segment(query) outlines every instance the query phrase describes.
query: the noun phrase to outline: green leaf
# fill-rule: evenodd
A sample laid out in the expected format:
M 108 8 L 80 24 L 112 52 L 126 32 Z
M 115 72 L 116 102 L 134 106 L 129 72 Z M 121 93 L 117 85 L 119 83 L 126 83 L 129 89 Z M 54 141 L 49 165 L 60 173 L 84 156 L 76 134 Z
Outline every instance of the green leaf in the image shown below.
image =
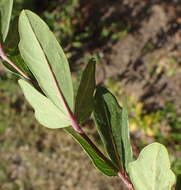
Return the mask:
M 123 105 L 122 114 L 122 125 L 121 129 L 123 149 L 122 151 L 123 155 L 122 156 L 123 160 L 123 164 L 124 168 L 127 172 L 128 174 L 128 165 L 132 160 L 133 162 L 132 148 L 130 140 L 130 138 L 129 123 L 127 109 L 127 105 L 125 104 Z
M 79 122 L 86 120 L 91 114 L 93 110 L 94 98 L 93 98 L 95 87 L 95 64 L 96 64 L 94 59 L 91 59 L 85 69 L 82 75 L 81 81 L 79 86 L 76 98 L 75 109 L 75 114 Z
M 170 168 L 170 164 L 169 157 L 168 153 L 166 149 L 162 144 L 156 143 L 152 143 L 144 148 L 141 152 L 137 160 L 130 163 L 129 166 L 129 175 L 133 184 L 135 188 L 135 190 L 171 190 L 171 189 L 175 182 L 175 176 L 171 169 Z
M 10 20 L 11 20 L 11 16 L 13 4 L 13 0 L 1 0 L 0 3 L 0 20 L 1 18 L 0 22 L 2 23 L 0 23 L 1 27 L 1 34 L 3 42 L 5 41 L 9 30 Z
M 48 98 L 60 109 L 68 115 L 67 103 L 71 110 L 74 111 L 74 100 L 73 89 L 70 71 L 69 67 L 68 62 L 63 51 L 55 37 L 48 27 L 44 21 L 40 19 L 37 15 L 27 10 L 21 12 L 19 20 L 19 25 L 20 41 L 19 46 L 20 52 L 23 58 L 31 71 L 37 80 L 41 88 Z M 62 103 L 65 106 L 62 110 Z
M 108 162 L 107 162 L 100 156 L 99 155 L 90 145 L 83 137 L 76 133 L 74 131 L 72 128 L 66 128 L 65 131 L 71 135 L 82 147 L 87 154 L 90 158 L 97 169 L 98 169 L 104 174 L 108 176 L 117 176 L 118 171 L 113 165 Z
M 122 168 L 122 160 L 121 156 L 123 155 L 123 149 L 122 151 L 123 146 L 122 141 L 122 130 L 121 126 L 122 120 L 121 118 L 122 114 L 122 109 L 119 105 L 116 99 L 106 88 L 102 87 L 98 87 L 96 91 L 95 98 L 95 105 L 94 116 L 96 123 L 97 128 L 100 135 L 101 139 L 108 154 L 111 159 L 118 168 Z
M 30 104 L 31 104 L 35 111 L 35 116 L 38 121 L 44 126 L 53 129 L 66 127 L 71 125 L 71 124 L 68 117 L 56 106 L 46 97 L 40 93 L 32 86 L 27 82 L 21 79 L 19 81 L 19 85 L 20 85 L 23 91 L 26 98 Z

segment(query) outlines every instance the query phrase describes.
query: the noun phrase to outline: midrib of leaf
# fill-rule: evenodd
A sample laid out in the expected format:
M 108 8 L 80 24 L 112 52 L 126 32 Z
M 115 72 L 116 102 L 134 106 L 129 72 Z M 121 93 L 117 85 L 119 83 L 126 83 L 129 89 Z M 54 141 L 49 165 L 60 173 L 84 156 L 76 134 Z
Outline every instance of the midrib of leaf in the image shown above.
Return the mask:
M 158 157 L 161 149 L 160 145 L 159 147 L 159 150 L 157 152 L 155 157 L 154 168 L 155 168 L 154 173 L 154 177 L 153 186 L 153 190 L 156 190 L 156 182 L 155 184 L 156 180 L 156 175 L 157 171 L 156 173 L 157 169 L 157 163 L 156 165 Z
M 114 148 L 114 152 L 116 157 L 116 165 L 117 163 L 120 170 L 121 167 L 120 162 L 120 158 L 117 151 L 116 141 L 113 135 L 113 134 L 110 121 L 111 120 L 107 119 L 109 124 L 108 130 L 109 130 L 112 142 L 113 148 Z M 106 111 L 107 109 L 106 114 L 106 118 L 109 118 L 107 114 L 109 111 L 106 105 L 106 103 L 104 104 Z
M 67 115 L 68 114 L 69 117 L 70 115 L 70 110 L 63 94 L 59 86 L 58 82 L 54 73 L 50 64 L 49 63 L 48 59 L 46 55 L 43 50 L 44 50 L 40 42 L 35 34 L 35 32 L 31 23 L 29 20 L 28 16 L 26 13 L 27 12 L 24 12 L 26 16 L 28 19 L 27 19 L 29 24 L 31 27 L 33 34 L 38 42 L 39 45 L 42 51 L 46 61 L 48 67 L 52 78 L 53 83 L 57 92 L 58 98 L 59 98 L 61 103 L 63 103 L 63 105 L 65 109 L 67 112 L 67 114 L 63 111 L 65 110 L 61 110 L 63 112 Z M 59 107 L 53 102 L 55 106 L 59 108 L 60 109 L 60 107 Z

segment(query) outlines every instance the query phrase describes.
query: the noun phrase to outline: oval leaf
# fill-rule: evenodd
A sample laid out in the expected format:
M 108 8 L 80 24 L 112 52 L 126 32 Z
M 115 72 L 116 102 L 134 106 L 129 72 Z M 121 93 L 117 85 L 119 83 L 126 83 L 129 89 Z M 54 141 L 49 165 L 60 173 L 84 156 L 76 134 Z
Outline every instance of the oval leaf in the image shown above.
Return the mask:
M 31 104 L 35 111 L 35 116 L 38 121 L 44 126 L 48 128 L 53 128 L 51 129 L 66 127 L 71 125 L 70 121 L 69 120 L 66 115 L 53 104 L 50 100 L 40 93 L 33 87 L 27 82 L 21 79 L 19 81 L 19 85 L 20 85 L 26 98 L 30 104 Z
M 13 0 L 1 0 L 0 3 L 0 18 L 1 34 L 3 42 L 5 41 L 9 30 L 9 28 L 11 17 L 12 10 L 13 4 Z
M 84 120 L 88 119 L 91 114 L 93 110 L 94 98 L 93 98 L 95 87 L 95 64 L 96 64 L 94 59 L 91 59 L 85 69 L 82 75 L 81 81 L 79 86 L 76 98 L 75 109 L 75 114 L 78 120 L 78 122 L 84 121 Z
M 134 186 L 136 190 L 171 190 L 171 189 L 175 182 L 175 176 L 171 169 L 170 168 L 170 163 L 168 153 L 165 147 L 162 145 L 158 143 L 152 143 L 144 148 L 141 152 L 137 160 L 129 164 L 129 175 Z
M 72 128 L 66 128 L 65 131 L 71 135 L 81 146 L 90 158 L 95 166 L 97 168 L 104 174 L 108 176 L 117 176 L 118 170 L 111 164 L 102 159 L 97 153 L 83 137 L 76 133 L 74 131 Z
M 122 167 L 122 159 L 121 157 L 123 152 L 122 147 L 123 147 L 122 140 L 121 118 L 122 114 L 122 109 L 117 102 L 115 98 L 106 88 L 102 87 L 98 87 L 96 91 L 95 98 L 95 103 L 94 116 L 96 123 L 96 125 L 102 141 L 107 152 L 112 161 L 114 162 L 117 167 L 121 169 Z
M 68 109 L 66 109 L 66 102 L 73 112 L 74 106 L 73 93 L 73 89 L 71 77 L 68 62 L 61 47 L 51 31 L 44 21 L 40 19 L 37 15 L 30 11 L 26 10 L 21 13 L 19 20 L 19 25 L 20 41 L 19 46 L 20 52 L 23 58 L 38 82 L 43 91 L 46 95 L 58 108 L 62 109 L 62 103 L 65 109 L 62 110 L 62 112 L 66 112 L 68 115 Z

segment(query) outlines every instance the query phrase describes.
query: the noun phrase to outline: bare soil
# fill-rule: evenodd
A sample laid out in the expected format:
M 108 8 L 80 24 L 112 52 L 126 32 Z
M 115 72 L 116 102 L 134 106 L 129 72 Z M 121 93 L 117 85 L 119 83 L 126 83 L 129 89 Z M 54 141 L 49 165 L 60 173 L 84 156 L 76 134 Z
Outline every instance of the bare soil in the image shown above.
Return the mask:
M 118 78 L 128 93 L 134 93 L 137 99 L 144 102 L 148 110 L 149 109 L 156 109 L 162 107 L 166 101 L 172 101 L 177 107 L 177 109 L 180 113 L 181 107 L 181 103 L 179 100 L 181 96 L 181 62 L 180 64 L 181 56 L 181 33 L 180 29 L 181 21 L 180 13 L 181 9 L 180 3 L 176 1 L 169 2 L 165 1 L 151 1 L 151 4 L 148 1 L 126 0 L 115 2 L 114 8 L 125 14 L 121 19 L 130 19 L 134 27 L 132 31 L 124 38 L 120 40 L 109 49 L 107 54 L 105 54 L 105 58 L 103 63 L 97 73 L 98 82 L 102 82 L 106 79 L 110 77 Z M 172 62 L 172 59 L 176 60 L 176 63 Z M 173 70 L 175 74 L 170 74 Z

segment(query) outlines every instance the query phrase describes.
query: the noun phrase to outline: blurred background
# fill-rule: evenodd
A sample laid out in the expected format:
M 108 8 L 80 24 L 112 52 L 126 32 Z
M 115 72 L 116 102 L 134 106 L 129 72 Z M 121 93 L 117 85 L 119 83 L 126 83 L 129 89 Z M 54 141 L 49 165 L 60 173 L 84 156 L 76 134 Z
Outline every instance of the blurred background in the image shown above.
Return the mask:
M 131 138 L 135 157 L 139 154 L 140 149 L 149 143 L 156 141 L 164 144 L 168 149 L 173 170 L 177 174 L 181 174 L 181 0 L 154 0 L 150 1 L 144 0 L 94 0 L 90 1 L 82 0 L 14 0 L 13 16 L 17 16 L 23 8 L 29 9 L 40 15 L 51 28 L 65 51 L 69 60 L 75 85 L 79 82 L 82 71 L 91 56 L 97 58 L 97 83 L 103 83 L 116 95 L 120 103 L 127 95 L 130 119 Z M 79 146 L 62 130 L 50 130 L 41 126 L 35 121 L 31 107 L 27 104 L 20 89 L 17 84 L 17 77 L 7 72 L 0 64 L 0 189 L 5 190 L 99 190 L 121 190 L 120 180 L 116 178 L 107 178 L 97 171 Z M 93 140 L 97 140 L 99 147 L 101 145 L 92 120 L 84 122 L 84 128 Z

